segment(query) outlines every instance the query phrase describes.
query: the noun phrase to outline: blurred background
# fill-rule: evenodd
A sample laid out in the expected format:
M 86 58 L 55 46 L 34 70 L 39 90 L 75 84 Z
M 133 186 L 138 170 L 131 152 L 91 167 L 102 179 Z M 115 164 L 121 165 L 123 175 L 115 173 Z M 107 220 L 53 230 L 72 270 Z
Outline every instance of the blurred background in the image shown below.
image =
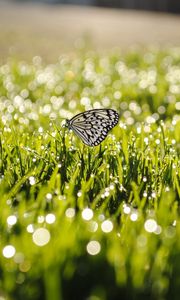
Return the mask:
M 42 56 L 48 62 L 54 62 L 64 52 L 69 52 L 86 47 L 87 50 L 104 51 L 116 48 L 125 49 L 132 47 L 145 47 L 150 45 L 154 47 L 160 47 L 179 46 L 180 40 L 180 20 L 179 16 L 180 8 L 180 0 L 114 0 L 110 1 L 106 0 L 0 0 L 0 63 L 10 57 L 14 56 L 20 59 L 31 59 L 34 55 Z

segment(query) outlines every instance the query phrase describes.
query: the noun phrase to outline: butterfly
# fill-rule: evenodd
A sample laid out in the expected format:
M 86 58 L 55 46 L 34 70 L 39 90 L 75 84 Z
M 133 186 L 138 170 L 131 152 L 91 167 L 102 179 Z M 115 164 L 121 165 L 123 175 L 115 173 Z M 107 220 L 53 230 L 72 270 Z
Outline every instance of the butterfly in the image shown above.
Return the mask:
M 92 109 L 76 115 L 71 119 L 70 120 L 66 120 L 66 127 L 74 131 L 74 132 L 86 145 L 91 146 L 96 146 L 100 144 L 107 136 L 108 132 L 117 124 L 119 119 L 119 115 L 115 110 L 111 109 Z

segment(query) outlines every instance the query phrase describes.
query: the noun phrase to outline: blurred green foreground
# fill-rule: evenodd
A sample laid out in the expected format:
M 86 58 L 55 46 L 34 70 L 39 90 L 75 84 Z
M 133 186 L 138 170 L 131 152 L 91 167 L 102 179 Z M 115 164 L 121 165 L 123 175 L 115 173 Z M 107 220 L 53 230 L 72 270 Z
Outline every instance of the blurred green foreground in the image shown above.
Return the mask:
M 145 51 L 132 51 L 124 56 L 118 51 L 101 56 L 91 52 L 76 53 L 72 55 L 62 55 L 56 64 L 46 65 L 39 56 L 34 57 L 32 62 L 9 60 L 0 67 L 0 231 L 0 300 L 41 300 L 70 300 L 163 299 L 179 299 L 180 289 L 180 218 L 179 211 L 180 189 L 180 163 L 179 159 L 180 139 L 180 48 L 174 48 L 164 51 L 153 48 Z M 63 127 L 64 119 L 91 108 L 114 108 L 120 113 L 120 122 L 101 145 L 93 148 L 87 147 L 69 131 Z

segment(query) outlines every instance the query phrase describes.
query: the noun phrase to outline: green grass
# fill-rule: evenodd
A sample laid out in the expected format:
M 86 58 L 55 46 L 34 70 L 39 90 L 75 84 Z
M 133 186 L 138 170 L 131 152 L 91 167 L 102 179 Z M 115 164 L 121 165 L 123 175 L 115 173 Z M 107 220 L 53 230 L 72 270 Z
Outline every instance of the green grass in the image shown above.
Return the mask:
M 52 300 L 69 299 L 107 300 L 126 299 L 179 299 L 180 287 L 180 219 L 179 211 L 180 189 L 180 164 L 179 160 L 180 138 L 180 48 L 174 48 L 165 51 L 154 49 L 143 51 L 132 51 L 123 55 L 118 51 L 101 56 L 92 52 L 77 53 L 73 56 L 63 55 L 56 64 L 45 65 L 39 57 L 35 57 L 31 63 L 11 60 L 0 67 L 0 205 L 0 299 Z M 72 133 L 62 126 L 65 118 L 94 107 L 109 107 L 117 110 L 120 115 L 120 121 L 101 145 L 93 148 L 86 146 Z

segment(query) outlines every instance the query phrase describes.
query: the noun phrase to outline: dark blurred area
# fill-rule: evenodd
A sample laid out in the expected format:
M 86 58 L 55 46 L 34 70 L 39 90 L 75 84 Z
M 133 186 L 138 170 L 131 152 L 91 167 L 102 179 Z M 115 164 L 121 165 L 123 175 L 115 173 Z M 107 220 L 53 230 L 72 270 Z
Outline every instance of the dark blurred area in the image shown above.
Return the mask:
M 102 7 L 128 9 L 143 10 L 152 11 L 163 12 L 176 13 L 180 13 L 180 0 L 110 0 L 58 0 L 8 0 L 6 1 L 17 2 L 31 2 L 55 4 L 61 4 L 82 5 L 90 5 Z

